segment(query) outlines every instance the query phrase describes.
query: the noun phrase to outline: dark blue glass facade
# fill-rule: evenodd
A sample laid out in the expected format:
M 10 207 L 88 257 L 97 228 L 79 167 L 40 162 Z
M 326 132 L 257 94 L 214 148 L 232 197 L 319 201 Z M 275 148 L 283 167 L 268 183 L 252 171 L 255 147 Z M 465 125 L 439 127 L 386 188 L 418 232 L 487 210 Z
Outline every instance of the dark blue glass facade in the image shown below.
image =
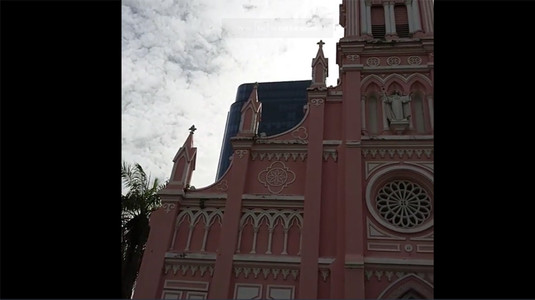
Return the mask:
M 307 88 L 311 86 L 312 80 L 305 80 L 301 81 L 294 81 L 274 82 L 258 83 L 257 91 L 259 100 L 262 104 L 262 115 L 259 127 L 258 133 L 264 133 L 268 136 L 274 135 L 289 130 L 300 122 L 304 116 L 304 112 L 303 108 L 307 101 Z M 231 105 L 230 110 L 227 116 L 227 120 L 218 167 L 216 181 L 226 172 L 230 164 L 229 158 L 233 152 L 230 138 L 235 136 L 238 132 L 241 116 L 241 109 L 243 105 L 248 99 L 254 87 L 254 83 L 247 83 L 239 86 L 238 88 L 235 102 Z

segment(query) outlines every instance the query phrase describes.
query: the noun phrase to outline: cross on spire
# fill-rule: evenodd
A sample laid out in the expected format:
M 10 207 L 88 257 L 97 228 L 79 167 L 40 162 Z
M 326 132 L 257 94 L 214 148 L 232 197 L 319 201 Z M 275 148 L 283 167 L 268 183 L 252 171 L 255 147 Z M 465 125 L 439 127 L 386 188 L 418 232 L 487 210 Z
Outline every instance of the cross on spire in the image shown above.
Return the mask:
M 321 40 L 317 43 L 320 47 L 321 49 L 322 47 L 325 43 Z
M 193 134 L 195 130 L 196 130 L 198 129 L 194 127 L 196 126 L 192 125 L 189 129 L 191 134 Z

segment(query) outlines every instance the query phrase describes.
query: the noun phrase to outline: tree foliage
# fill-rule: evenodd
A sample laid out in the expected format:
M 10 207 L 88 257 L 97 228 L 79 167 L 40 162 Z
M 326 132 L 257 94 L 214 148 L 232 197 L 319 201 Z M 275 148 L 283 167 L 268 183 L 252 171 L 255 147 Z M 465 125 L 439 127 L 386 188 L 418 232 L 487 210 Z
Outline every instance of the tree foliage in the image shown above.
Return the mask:
M 147 175 L 141 166 L 137 163 L 133 165 L 123 162 L 121 172 L 123 186 L 127 192 L 121 196 L 122 209 L 121 214 L 121 221 L 122 235 L 121 240 L 122 262 L 122 298 L 127 299 L 131 298 L 133 286 L 136 280 L 148 236 L 150 230 L 149 221 L 150 213 L 156 209 L 161 205 L 160 199 L 158 192 L 166 185 L 160 183 L 158 179 L 151 180 L 150 175 Z

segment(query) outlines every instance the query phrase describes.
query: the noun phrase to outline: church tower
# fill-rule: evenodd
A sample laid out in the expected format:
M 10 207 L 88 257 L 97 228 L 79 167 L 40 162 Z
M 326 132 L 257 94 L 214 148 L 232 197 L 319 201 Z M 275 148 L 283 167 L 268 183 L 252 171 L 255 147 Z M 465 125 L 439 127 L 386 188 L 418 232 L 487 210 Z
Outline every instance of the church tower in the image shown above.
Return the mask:
M 409 299 L 433 299 L 434 209 L 433 176 L 433 13 L 431 0 L 343 0 L 340 6 L 340 23 L 344 29 L 344 36 L 336 45 L 339 77 L 337 86 L 326 86 L 325 80 L 328 75 L 328 61 L 322 49 L 328 46 L 321 40 L 311 62 L 311 77 L 302 120 L 289 130 L 271 135 L 259 134 L 260 121 L 264 119 L 262 100 L 256 83 L 241 106 L 237 132 L 230 140 L 232 151 L 229 168 L 212 185 L 195 189 L 190 184 L 197 157 L 193 141 L 194 128 L 175 156 L 170 183 L 160 192 L 162 207 L 151 215 L 151 228 L 134 294 L 137 299 Z
M 338 224 L 337 258 L 332 275 L 341 279 L 332 282 L 334 292 L 331 296 L 337 298 L 369 299 L 376 298 L 431 298 L 433 289 L 433 74 L 433 2 L 428 0 L 344 0 L 340 7 L 340 23 L 344 29 L 344 36 L 337 45 L 337 60 L 342 99 L 341 143 L 339 147 L 339 212 L 345 212 L 343 224 Z

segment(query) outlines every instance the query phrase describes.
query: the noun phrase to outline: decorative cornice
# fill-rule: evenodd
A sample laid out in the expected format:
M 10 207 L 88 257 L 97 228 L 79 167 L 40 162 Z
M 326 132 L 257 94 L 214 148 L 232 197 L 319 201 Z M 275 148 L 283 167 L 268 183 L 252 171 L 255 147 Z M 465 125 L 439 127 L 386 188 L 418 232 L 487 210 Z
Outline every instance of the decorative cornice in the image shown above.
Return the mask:
M 391 159 L 396 158 L 403 159 L 422 158 L 426 158 L 431 159 L 433 156 L 434 148 L 373 148 L 362 148 L 362 155 L 366 158 L 387 158 Z
M 213 277 L 214 269 L 214 263 L 206 263 L 202 262 L 198 263 L 182 262 L 172 262 L 166 261 L 164 265 L 163 273 L 168 275 L 169 271 L 173 271 L 173 275 L 177 275 L 178 271 L 183 277 L 189 274 L 194 277 L 197 271 L 202 278 L 207 274 L 211 277 Z
M 281 160 L 281 158 L 285 160 L 283 161 L 287 161 L 291 158 L 294 162 L 300 159 L 301 161 L 305 161 L 307 154 L 306 152 L 278 152 L 256 151 L 252 151 L 252 155 L 251 153 L 252 160 L 256 160 L 258 158 L 261 162 L 265 159 L 269 160 L 267 161 L 272 161 L 274 158 L 277 162 Z
M 402 278 L 409 274 L 412 274 L 416 276 L 425 281 L 433 282 L 433 273 L 428 271 L 424 272 L 416 272 L 405 270 L 399 270 L 377 269 L 371 269 L 367 267 L 365 269 L 365 277 L 368 282 L 373 276 L 378 281 L 386 280 L 387 282 L 391 282 Z
M 276 280 L 280 276 L 285 280 L 290 279 L 297 280 L 299 273 L 299 269 L 293 268 L 288 268 L 266 267 L 253 267 L 243 266 L 245 267 L 238 266 L 233 267 L 233 273 L 235 278 L 239 278 L 241 274 L 245 278 L 249 278 L 249 276 L 254 278 L 263 277 L 263 279 L 267 279 L 271 276 Z
M 427 259 L 418 259 L 396 258 L 389 258 L 369 257 L 365 257 L 364 259 L 364 263 L 367 264 L 393 265 L 412 266 L 433 266 L 434 264 L 432 258 L 431 260 Z
M 301 139 L 287 140 L 278 140 L 264 139 L 260 139 L 260 138 L 255 141 L 256 144 L 275 144 L 290 145 L 295 144 L 299 145 L 308 144 L 308 141 L 306 140 Z

